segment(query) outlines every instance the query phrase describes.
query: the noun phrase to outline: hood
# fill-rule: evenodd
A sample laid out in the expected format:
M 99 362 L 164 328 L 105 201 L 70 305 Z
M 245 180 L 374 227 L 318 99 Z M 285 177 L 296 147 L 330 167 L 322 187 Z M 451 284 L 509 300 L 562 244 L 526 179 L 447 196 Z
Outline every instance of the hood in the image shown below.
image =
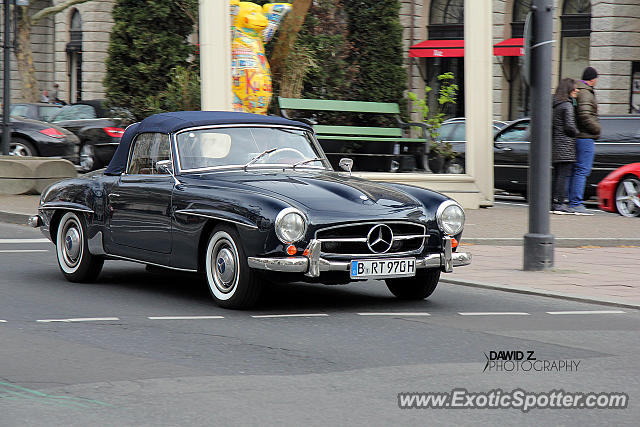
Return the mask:
M 373 215 L 392 212 L 396 213 L 408 210 L 414 211 L 423 207 L 419 201 L 405 192 L 385 184 L 352 177 L 334 172 L 322 171 L 264 170 L 263 171 L 232 172 L 192 175 L 200 185 L 207 184 L 218 187 L 223 185 L 240 190 L 261 192 L 285 200 L 295 206 L 304 207 L 312 211 L 335 212 L 347 213 L 352 212 L 365 213 L 370 211 Z

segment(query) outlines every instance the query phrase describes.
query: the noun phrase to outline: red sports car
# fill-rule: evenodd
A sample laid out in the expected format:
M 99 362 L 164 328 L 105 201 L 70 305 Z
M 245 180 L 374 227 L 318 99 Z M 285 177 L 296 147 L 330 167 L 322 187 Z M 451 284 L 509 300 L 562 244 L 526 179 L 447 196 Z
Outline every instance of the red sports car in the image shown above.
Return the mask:
M 624 216 L 631 217 L 636 217 L 640 216 L 640 163 L 633 163 L 621 167 L 615 170 L 605 177 L 597 186 L 597 193 L 600 209 L 613 212 L 617 212 Z

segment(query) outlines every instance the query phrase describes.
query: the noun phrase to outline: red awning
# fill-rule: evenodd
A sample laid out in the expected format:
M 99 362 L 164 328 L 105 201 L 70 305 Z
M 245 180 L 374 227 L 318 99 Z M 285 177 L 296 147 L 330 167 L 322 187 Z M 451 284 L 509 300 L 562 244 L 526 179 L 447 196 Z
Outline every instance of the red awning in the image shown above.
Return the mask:
M 503 41 L 494 45 L 494 56 L 524 56 L 524 38 L 511 38 Z
M 409 53 L 409 57 L 464 57 L 464 40 L 426 40 L 410 47 Z M 524 38 L 510 38 L 494 45 L 494 56 L 524 56 Z
M 410 47 L 409 54 L 410 57 L 464 57 L 464 40 L 426 40 Z

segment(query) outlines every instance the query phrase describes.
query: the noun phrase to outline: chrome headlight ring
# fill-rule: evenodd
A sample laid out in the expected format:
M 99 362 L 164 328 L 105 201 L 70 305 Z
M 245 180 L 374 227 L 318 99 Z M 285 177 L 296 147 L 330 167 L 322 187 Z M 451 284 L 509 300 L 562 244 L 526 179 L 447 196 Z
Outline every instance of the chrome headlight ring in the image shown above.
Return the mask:
M 463 230 L 465 221 L 465 214 L 463 208 L 456 202 L 452 200 L 446 200 L 440 204 L 436 212 L 436 217 L 439 228 L 446 234 L 452 236 L 459 234 Z
M 303 239 L 305 236 L 307 229 L 307 219 L 303 212 L 298 209 L 290 207 L 280 211 L 276 217 L 275 224 L 275 230 L 277 238 L 283 243 L 294 243 Z

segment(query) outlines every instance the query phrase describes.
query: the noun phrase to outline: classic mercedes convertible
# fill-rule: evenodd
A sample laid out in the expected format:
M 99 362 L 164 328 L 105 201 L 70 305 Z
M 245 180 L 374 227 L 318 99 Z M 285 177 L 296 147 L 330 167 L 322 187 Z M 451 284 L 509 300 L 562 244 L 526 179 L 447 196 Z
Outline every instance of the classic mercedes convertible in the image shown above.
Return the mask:
M 63 275 L 72 282 L 95 281 L 106 259 L 120 259 L 182 271 L 204 273 L 214 302 L 228 308 L 247 308 L 256 302 L 265 281 L 341 284 L 366 279 L 384 279 L 391 293 L 402 299 L 424 299 L 434 292 L 442 273 L 470 263 L 470 254 L 456 251 L 466 218 L 460 205 L 442 194 L 414 186 L 373 182 L 351 176 L 351 159 L 341 161 L 342 172 L 333 170 L 308 124 L 278 117 L 240 113 L 199 111 L 156 114 L 128 127 L 109 166 L 104 171 L 56 183 L 43 192 L 37 214 L 29 221 L 55 243 L 58 263 Z

